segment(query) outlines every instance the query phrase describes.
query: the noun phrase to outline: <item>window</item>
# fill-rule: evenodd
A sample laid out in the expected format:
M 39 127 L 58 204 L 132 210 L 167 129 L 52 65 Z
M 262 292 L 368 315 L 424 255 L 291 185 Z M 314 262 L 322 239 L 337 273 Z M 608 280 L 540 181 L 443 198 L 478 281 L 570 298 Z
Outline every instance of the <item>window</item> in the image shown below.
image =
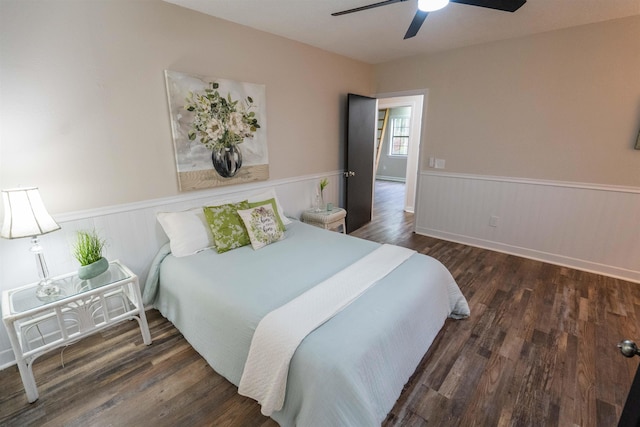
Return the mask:
M 389 147 L 389 156 L 408 156 L 409 130 L 409 118 L 391 118 L 391 135 Z

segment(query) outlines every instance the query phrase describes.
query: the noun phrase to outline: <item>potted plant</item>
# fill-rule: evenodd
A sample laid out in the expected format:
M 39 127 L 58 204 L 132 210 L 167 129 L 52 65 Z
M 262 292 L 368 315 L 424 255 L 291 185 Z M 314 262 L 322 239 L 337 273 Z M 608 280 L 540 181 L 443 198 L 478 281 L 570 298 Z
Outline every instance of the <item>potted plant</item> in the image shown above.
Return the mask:
M 77 239 L 72 252 L 81 265 L 78 271 L 78 277 L 83 280 L 87 280 L 95 277 L 101 274 L 107 270 L 109 266 L 108 261 L 104 258 L 102 253 L 105 245 L 105 240 L 99 237 L 95 231 L 77 231 Z
M 319 208 L 323 209 L 326 206 L 324 202 L 324 190 L 329 183 L 328 179 L 323 177 L 320 181 L 319 185 L 320 189 L 320 204 Z

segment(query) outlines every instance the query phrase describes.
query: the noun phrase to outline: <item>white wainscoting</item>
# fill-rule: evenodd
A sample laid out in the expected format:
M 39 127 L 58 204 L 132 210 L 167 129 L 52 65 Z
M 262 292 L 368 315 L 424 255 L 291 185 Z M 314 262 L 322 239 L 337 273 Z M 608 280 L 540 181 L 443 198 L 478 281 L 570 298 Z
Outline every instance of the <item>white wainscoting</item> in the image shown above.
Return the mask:
M 640 188 L 596 185 L 562 182 L 444 173 L 422 172 L 419 177 L 416 225 L 417 233 L 539 260 L 636 282 L 640 282 Z M 490 225 L 493 216 L 496 226 Z
M 329 178 L 329 184 L 324 191 L 324 200 L 339 205 L 342 199 L 343 189 L 342 171 L 310 175 L 292 178 L 185 193 L 175 197 L 145 201 L 53 216 L 61 226 L 62 230 L 40 236 L 51 277 L 77 270 L 78 264 L 70 252 L 78 230 L 95 230 L 107 240 L 106 257 L 111 260 L 119 259 L 139 276 L 140 284 L 144 286 L 150 264 L 159 249 L 168 239 L 156 219 L 156 212 L 178 211 L 204 205 L 214 201 L 234 199 L 258 192 L 263 189 L 274 188 L 287 216 L 299 219 L 302 211 L 311 207 L 314 203 L 316 189 L 322 176 Z M 0 291 L 38 281 L 34 256 L 29 251 L 31 239 L 20 239 L 10 240 L 0 239 Z M 0 328 L 0 370 L 14 363 L 14 356 L 3 324 Z

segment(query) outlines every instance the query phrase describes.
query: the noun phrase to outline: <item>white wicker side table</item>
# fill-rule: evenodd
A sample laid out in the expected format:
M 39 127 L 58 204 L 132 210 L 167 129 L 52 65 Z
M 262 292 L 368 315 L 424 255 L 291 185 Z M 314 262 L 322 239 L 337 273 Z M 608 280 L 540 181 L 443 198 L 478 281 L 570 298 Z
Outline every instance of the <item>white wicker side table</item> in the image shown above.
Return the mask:
M 335 206 L 331 211 L 323 210 L 318 212 L 314 209 L 304 211 L 302 214 L 302 221 L 311 225 L 330 230 L 336 230 L 342 227 L 342 233 L 346 235 L 346 223 L 345 225 L 346 210 Z
M 39 396 L 33 372 L 33 363 L 37 357 L 54 349 L 69 345 L 84 337 L 95 333 L 128 319 L 134 319 L 138 321 L 144 344 L 149 346 L 152 342 L 146 318 L 137 276 L 128 268 L 118 261 L 112 261 L 107 271 L 92 279 L 80 280 L 75 272 L 50 279 L 61 288 L 61 294 L 46 301 L 38 299 L 36 295 L 37 283 L 2 292 L 2 316 L 15 356 L 28 401 L 32 403 L 37 400 Z

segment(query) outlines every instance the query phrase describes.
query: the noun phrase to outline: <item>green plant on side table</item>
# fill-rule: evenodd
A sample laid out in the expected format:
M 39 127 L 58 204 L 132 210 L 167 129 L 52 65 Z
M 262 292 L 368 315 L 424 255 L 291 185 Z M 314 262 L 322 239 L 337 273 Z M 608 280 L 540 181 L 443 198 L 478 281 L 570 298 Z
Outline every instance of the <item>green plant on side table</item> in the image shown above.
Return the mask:
M 329 182 L 327 178 L 322 178 L 320 181 L 319 185 L 320 189 L 320 202 L 318 208 L 321 209 L 327 208 L 327 209 L 327 210 L 331 210 L 326 207 L 329 205 L 325 205 L 324 198 L 324 189 L 328 186 Z
M 95 277 L 103 273 L 108 269 L 109 265 L 108 261 L 103 256 L 102 254 L 106 241 L 98 236 L 95 230 L 90 232 L 86 231 L 77 231 L 77 239 L 73 249 L 73 253 L 75 257 L 79 262 L 81 266 L 78 270 L 78 277 L 83 280 L 87 280 Z

